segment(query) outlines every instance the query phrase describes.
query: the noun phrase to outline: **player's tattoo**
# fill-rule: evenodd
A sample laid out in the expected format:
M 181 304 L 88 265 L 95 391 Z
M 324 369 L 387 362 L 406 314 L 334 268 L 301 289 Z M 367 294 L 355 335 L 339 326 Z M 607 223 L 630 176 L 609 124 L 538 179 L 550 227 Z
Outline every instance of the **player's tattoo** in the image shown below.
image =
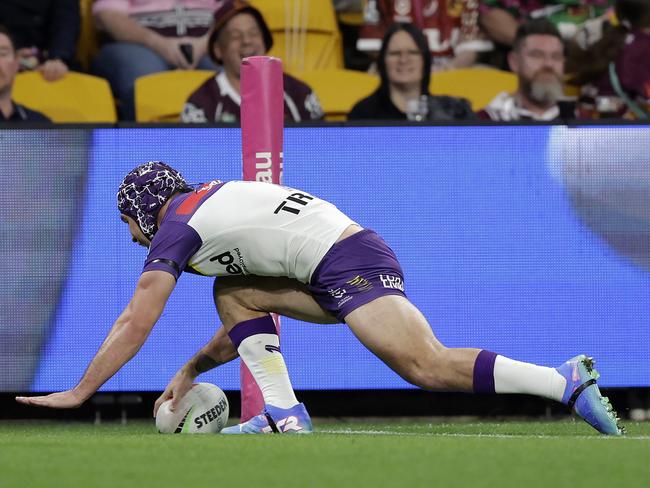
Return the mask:
M 214 368 L 220 364 L 217 361 L 211 357 L 205 354 L 200 354 L 197 359 L 195 364 L 195 368 L 198 373 L 203 373 L 208 371 Z

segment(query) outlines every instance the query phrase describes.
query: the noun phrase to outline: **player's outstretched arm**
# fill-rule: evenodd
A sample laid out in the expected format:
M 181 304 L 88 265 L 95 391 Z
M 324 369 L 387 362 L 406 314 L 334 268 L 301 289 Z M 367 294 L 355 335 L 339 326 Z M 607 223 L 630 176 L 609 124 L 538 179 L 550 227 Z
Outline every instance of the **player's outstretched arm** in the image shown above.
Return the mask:
M 187 393 L 192 386 L 194 379 L 200 374 L 235 359 L 238 355 L 225 329 L 221 327 L 209 342 L 191 359 L 179 370 L 167 386 L 165 390 L 157 400 L 154 405 L 153 416 L 155 417 L 161 404 L 168 399 L 172 399 L 171 411 L 173 411 L 182 397 Z
M 171 274 L 161 271 L 150 271 L 142 274 L 130 302 L 118 318 L 78 384 L 71 390 L 38 397 L 16 397 L 16 401 L 29 405 L 56 408 L 76 408 L 89 398 L 103 384 L 111 377 L 139 351 L 160 316 L 176 282 Z

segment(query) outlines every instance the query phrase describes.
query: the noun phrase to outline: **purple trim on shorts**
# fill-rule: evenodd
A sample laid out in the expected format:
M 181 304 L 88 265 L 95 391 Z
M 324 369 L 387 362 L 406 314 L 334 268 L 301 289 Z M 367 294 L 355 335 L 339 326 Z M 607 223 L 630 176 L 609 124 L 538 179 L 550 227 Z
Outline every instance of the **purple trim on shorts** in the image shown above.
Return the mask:
M 473 389 L 475 393 L 495 394 L 494 372 L 494 366 L 497 354 L 486 350 L 481 350 L 478 355 L 475 362 L 473 374 Z
M 273 318 L 269 315 L 257 318 L 238 323 L 232 328 L 228 334 L 236 349 L 238 349 L 242 341 L 251 336 L 259 334 L 277 334 L 276 327 Z

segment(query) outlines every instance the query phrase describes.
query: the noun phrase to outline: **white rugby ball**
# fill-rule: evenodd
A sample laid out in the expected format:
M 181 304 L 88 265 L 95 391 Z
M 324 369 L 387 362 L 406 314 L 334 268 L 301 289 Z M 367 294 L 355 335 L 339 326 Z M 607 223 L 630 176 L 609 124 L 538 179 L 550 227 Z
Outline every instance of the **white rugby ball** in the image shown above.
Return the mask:
M 229 406 L 227 398 L 222 390 L 213 384 L 205 383 L 196 383 L 180 401 L 174 413 L 170 409 L 172 400 L 167 400 L 160 407 L 155 418 L 157 430 L 161 433 L 219 433 L 227 423 L 229 412 Z

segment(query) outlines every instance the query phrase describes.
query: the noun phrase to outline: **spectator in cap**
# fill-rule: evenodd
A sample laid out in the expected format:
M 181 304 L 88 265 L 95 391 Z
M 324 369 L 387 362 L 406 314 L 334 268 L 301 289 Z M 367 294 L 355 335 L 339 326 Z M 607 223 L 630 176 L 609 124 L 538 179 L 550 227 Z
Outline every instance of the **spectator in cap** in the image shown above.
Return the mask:
M 12 99 L 12 92 L 14 80 L 18 71 L 19 63 L 11 34 L 6 27 L 0 25 L 0 123 L 5 122 L 49 122 L 48 118 L 39 112 L 34 111 L 16 103 Z
M 176 69 L 201 69 L 212 70 L 216 68 L 206 53 L 206 46 L 213 13 L 223 2 L 219 0 L 95 0 L 93 10 L 98 26 L 109 42 L 104 45 L 93 62 L 92 71 L 110 82 L 115 97 L 120 101 L 119 110 L 121 120 L 135 120 L 134 93 L 134 82 L 139 77 L 158 72 Z
M 187 100 L 181 117 L 182 121 L 193 123 L 216 122 L 237 122 L 240 117 L 240 68 L 242 59 L 246 57 L 265 55 L 273 45 L 273 40 L 269 29 L 261 13 L 247 2 L 239 0 L 226 0 L 214 15 L 214 21 L 207 45 L 208 53 L 214 62 L 223 67 L 221 71 L 201 85 Z M 297 122 L 322 118 L 323 114 L 318 98 L 308 85 L 284 73 L 284 102 L 285 120 Z

